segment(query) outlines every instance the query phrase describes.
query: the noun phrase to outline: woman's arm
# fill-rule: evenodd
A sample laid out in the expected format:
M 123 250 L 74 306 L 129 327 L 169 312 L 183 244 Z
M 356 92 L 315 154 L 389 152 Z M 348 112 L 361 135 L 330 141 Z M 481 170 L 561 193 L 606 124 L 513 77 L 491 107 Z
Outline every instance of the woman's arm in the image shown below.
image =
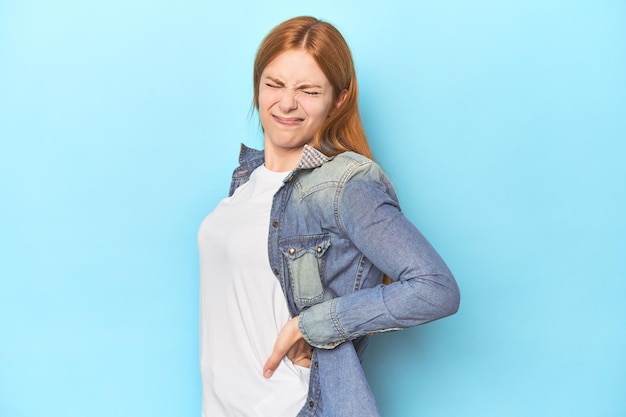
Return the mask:
M 342 342 L 364 335 L 415 326 L 453 314 L 458 310 L 460 296 L 457 284 L 443 260 L 412 223 L 404 216 L 399 207 L 392 187 L 377 165 L 372 164 L 365 167 L 344 184 L 335 207 L 339 228 L 376 267 L 396 281 L 391 284 L 364 289 L 312 306 L 300 314 L 298 324 L 304 339 L 314 347 L 331 348 Z

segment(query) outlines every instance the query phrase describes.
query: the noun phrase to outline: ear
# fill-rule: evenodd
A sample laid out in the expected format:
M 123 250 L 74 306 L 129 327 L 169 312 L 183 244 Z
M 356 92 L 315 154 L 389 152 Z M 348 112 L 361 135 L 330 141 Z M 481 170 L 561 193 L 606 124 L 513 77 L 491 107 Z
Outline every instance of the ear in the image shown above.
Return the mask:
M 345 89 L 341 91 L 338 96 L 335 103 L 335 109 L 339 108 L 343 103 L 347 97 L 348 92 L 347 89 Z

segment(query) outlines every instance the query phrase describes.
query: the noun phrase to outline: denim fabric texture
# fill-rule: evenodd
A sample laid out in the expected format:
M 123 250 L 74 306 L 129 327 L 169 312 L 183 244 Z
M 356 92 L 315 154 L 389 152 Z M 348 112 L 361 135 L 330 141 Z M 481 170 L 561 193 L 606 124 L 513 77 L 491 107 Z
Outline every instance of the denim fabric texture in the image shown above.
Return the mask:
M 402 213 L 393 187 L 379 166 L 370 159 L 350 151 L 330 158 L 310 146 L 305 146 L 300 163 L 284 181 L 283 185 L 274 196 L 268 235 L 268 254 L 271 267 L 282 288 L 292 316 L 299 315 L 299 328 L 306 341 L 314 347 L 308 399 L 298 416 L 367 417 L 380 415 L 360 363 L 369 335 L 401 329 L 425 323 L 456 313 L 460 299 L 459 290 L 454 278 L 444 262 L 424 237 Z M 248 180 L 252 171 L 264 162 L 263 152 L 242 145 L 238 167 L 233 174 L 230 193 Z M 383 273 L 395 281 L 388 285 L 382 285 Z

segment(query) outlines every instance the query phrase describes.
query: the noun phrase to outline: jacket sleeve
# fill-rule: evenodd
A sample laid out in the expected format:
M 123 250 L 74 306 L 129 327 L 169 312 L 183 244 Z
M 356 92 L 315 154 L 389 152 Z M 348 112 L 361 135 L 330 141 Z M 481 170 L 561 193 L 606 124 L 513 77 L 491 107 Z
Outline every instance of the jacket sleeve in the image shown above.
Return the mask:
M 392 186 L 376 164 L 371 163 L 360 168 L 339 190 L 334 209 L 338 227 L 375 266 L 393 279 L 393 283 L 360 290 L 314 305 L 300 314 L 299 323 L 300 330 L 307 342 L 316 347 L 329 349 L 340 343 L 363 335 L 395 330 L 422 324 L 453 314 L 458 310 L 460 296 L 457 284 L 447 266 L 430 244 L 410 221 L 401 212 Z

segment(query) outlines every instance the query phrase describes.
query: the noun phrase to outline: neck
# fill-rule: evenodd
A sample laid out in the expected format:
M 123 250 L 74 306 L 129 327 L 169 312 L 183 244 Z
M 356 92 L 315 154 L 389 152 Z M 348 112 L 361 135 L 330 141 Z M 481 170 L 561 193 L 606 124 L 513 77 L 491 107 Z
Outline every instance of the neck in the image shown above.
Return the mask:
M 302 153 L 303 147 L 286 149 L 277 149 L 266 144 L 264 151 L 265 162 L 264 163 L 265 167 L 271 171 L 280 172 L 292 171 L 299 163 Z

